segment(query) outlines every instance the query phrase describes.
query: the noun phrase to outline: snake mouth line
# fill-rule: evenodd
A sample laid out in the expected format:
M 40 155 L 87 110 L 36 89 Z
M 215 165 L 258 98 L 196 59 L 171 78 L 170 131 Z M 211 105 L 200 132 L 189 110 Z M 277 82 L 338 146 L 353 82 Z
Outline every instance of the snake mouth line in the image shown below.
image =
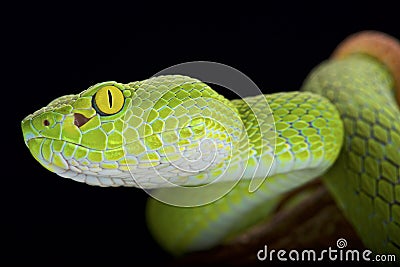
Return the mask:
M 118 175 L 114 177 L 107 174 L 96 173 L 97 171 L 89 169 L 89 170 L 80 169 L 78 166 L 74 166 L 69 159 L 64 156 L 63 153 L 56 153 L 67 165 L 63 167 L 56 164 L 47 158 L 43 154 L 43 145 L 41 145 L 35 157 L 45 168 L 53 172 L 62 177 L 71 179 L 76 181 L 85 183 L 91 185 L 104 186 L 108 187 L 109 186 L 115 187 L 120 186 L 139 187 L 138 183 L 133 179 L 125 174 L 121 171 L 116 170 Z M 88 149 L 87 147 L 80 144 L 78 144 L 59 139 L 39 136 L 40 137 L 32 137 L 27 139 L 26 142 L 27 143 L 31 140 L 39 140 L 43 143 L 44 140 L 49 140 L 60 141 L 71 144 Z M 102 151 L 104 150 L 90 149 L 92 151 Z
M 94 151 L 103 152 L 108 150 L 102 150 L 90 148 L 81 144 L 76 143 L 68 141 L 61 139 L 52 138 L 48 137 L 38 136 L 40 137 L 31 137 L 27 139 L 26 140 L 25 142 L 27 145 L 30 140 L 38 139 L 42 139 L 55 141 L 59 141 L 63 142 L 77 146 L 87 149 L 91 150 L 89 151 Z M 120 146 L 112 149 L 112 150 L 116 150 L 122 148 L 122 146 Z

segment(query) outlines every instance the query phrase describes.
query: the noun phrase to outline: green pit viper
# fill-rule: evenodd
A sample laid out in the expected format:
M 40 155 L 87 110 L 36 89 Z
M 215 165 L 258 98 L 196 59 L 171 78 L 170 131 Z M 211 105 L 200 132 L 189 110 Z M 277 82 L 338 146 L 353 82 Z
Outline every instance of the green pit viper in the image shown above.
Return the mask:
M 196 78 L 179 75 L 156 76 L 146 80 L 124 84 L 112 81 L 99 83 L 78 94 L 59 97 L 43 108 L 26 117 L 22 122 L 24 140 L 34 158 L 49 170 L 61 176 L 92 185 L 109 186 L 131 186 L 144 188 L 185 201 L 192 198 L 208 197 L 209 192 L 220 190 L 215 180 L 222 175 L 242 178 L 229 192 L 211 203 L 194 207 L 178 207 L 149 198 L 146 215 L 150 231 L 163 248 L 175 255 L 209 248 L 223 241 L 228 235 L 257 221 L 271 211 L 280 195 L 320 176 L 349 221 L 353 225 L 366 247 L 377 253 L 400 253 L 400 113 L 395 98 L 395 88 L 400 86 L 400 47 L 397 40 L 383 33 L 368 31 L 349 36 L 335 51 L 332 58 L 317 66 L 306 79 L 300 91 L 254 96 L 230 101 Z M 172 185 L 194 188 L 205 184 L 212 184 L 201 192 L 177 195 Z M 262 179 L 266 177 L 255 190 L 249 190 L 251 178 Z M 266 99 L 271 112 L 262 108 Z M 211 146 L 206 144 L 205 140 L 211 141 Z

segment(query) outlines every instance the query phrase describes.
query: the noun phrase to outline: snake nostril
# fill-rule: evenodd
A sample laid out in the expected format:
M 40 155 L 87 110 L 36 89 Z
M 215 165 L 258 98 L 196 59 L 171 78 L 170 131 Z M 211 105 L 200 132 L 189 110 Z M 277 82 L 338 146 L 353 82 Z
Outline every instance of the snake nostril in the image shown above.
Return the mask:
M 45 119 L 43 122 L 44 127 L 45 126 L 49 126 L 50 124 L 49 120 Z
M 77 127 L 81 127 L 82 126 L 89 121 L 89 118 L 87 118 L 83 115 L 78 113 L 74 113 L 74 123 Z

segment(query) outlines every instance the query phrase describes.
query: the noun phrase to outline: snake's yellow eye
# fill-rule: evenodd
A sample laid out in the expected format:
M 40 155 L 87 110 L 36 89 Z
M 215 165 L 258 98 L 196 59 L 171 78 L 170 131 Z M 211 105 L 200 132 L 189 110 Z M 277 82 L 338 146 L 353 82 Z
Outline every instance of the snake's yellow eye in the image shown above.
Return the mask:
M 122 108 L 124 104 L 124 96 L 121 90 L 114 86 L 104 86 L 98 90 L 94 97 L 94 107 L 100 114 L 101 115 L 112 115 L 120 111 Z

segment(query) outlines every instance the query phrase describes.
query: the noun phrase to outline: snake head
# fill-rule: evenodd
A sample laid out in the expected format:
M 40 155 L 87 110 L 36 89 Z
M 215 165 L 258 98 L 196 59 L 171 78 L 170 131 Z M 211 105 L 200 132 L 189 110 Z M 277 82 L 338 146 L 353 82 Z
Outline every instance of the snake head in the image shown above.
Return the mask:
M 78 181 L 93 184 L 102 184 L 98 178 L 104 172 L 116 171 L 117 161 L 122 158 L 122 139 L 123 118 L 126 110 L 130 104 L 132 89 L 115 82 L 103 82 L 91 87 L 79 94 L 63 96 L 54 100 L 44 107 L 25 118 L 21 123 L 25 143 L 36 160 L 47 169 L 61 176 L 71 178 Z M 105 179 L 104 183 L 108 184 L 117 182 Z
M 174 186 L 175 184 L 184 185 L 202 184 L 219 177 L 223 166 L 232 153 L 233 146 L 246 152 L 240 142 L 244 141 L 242 123 L 235 107 L 225 98 L 197 79 L 179 75 L 157 76 L 143 81 L 124 84 L 109 82 L 97 84 L 77 95 L 70 95 L 57 98 L 45 107 L 26 117 L 21 123 L 25 142 L 34 157 L 47 169 L 61 176 L 94 185 L 109 186 L 131 186 L 147 188 Z

